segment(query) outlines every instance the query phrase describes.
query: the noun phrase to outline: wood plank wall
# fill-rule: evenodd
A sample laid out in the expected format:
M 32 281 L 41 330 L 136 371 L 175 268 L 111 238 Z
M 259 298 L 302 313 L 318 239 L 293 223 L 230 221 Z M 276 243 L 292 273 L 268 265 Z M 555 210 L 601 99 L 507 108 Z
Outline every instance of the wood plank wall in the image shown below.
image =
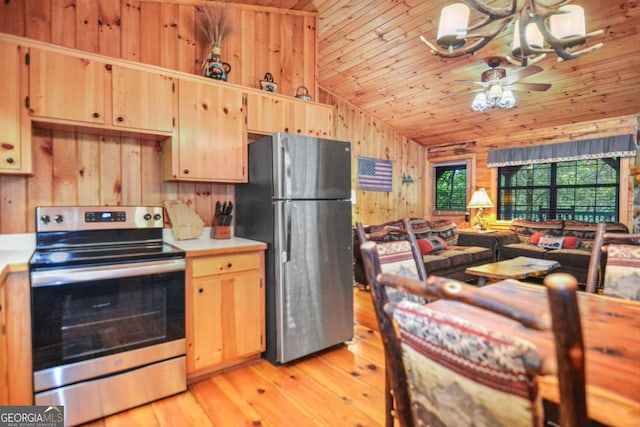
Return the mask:
M 357 188 L 357 158 L 360 156 L 393 161 L 393 173 L 392 192 L 356 191 L 356 203 L 353 208 L 353 222 L 359 221 L 368 224 L 375 224 L 408 217 L 422 217 L 425 211 L 424 194 L 425 147 L 401 135 L 395 130 L 343 100 L 320 89 L 321 102 L 336 106 L 335 132 L 336 138 L 352 142 L 352 188 Z M 414 183 L 402 183 L 403 174 L 412 177 Z
M 0 233 L 34 232 L 34 207 L 40 205 L 90 205 L 161 204 L 164 199 L 181 199 L 190 204 L 209 226 L 215 200 L 233 200 L 235 186 L 223 184 L 169 183 L 161 180 L 160 154 L 156 142 L 141 139 L 66 132 L 56 132 L 38 129 L 33 134 L 34 177 L 0 176 Z M 196 5 L 206 3 L 201 1 L 105 0 L 71 2 L 59 0 L 11 0 L 0 3 L 0 32 L 26 37 L 86 51 L 160 66 L 189 73 L 200 74 L 200 67 L 208 52 L 207 44 L 197 26 Z M 304 84 L 316 98 L 316 25 L 318 16 L 314 13 L 227 4 L 235 30 L 223 47 L 222 57 L 233 65 L 228 81 L 250 87 L 259 87 L 259 81 L 268 70 L 279 85 L 279 92 L 294 95 L 297 87 Z

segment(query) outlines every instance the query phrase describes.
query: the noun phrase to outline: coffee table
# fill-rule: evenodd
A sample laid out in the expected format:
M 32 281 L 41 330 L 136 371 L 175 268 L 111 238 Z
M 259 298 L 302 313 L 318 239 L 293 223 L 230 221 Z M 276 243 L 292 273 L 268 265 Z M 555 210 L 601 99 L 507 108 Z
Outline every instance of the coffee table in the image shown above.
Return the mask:
M 466 273 L 472 275 L 479 277 L 478 282 L 478 286 L 484 286 L 488 279 L 496 279 L 500 280 L 509 279 L 524 279 L 530 277 L 538 277 L 543 276 L 551 272 L 560 266 L 559 261 L 545 260 L 521 256 L 511 259 L 482 265 L 470 267 L 466 269 Z

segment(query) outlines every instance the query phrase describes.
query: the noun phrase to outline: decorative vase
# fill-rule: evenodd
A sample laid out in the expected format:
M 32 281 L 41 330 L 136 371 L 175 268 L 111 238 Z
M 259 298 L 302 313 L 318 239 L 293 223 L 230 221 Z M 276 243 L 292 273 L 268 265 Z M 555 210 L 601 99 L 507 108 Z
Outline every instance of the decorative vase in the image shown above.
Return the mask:
M 277 83 L 273 81 L 273 78 L 271 73 L 267 72 L 262 80 L 259 81 L 262 90 L 275 93 L 277 90 Z
M 225 81 L 227 80 L 227 76 L 231 70 L 231 67 L 229 63 L 222 61 L 220 56 L 221 52 L 221 48 L 218 46 L 213 46 L 210 53 L 208 57 L 205 61 L 203 65 L 203 72 L 205 76 L 215 79 Z

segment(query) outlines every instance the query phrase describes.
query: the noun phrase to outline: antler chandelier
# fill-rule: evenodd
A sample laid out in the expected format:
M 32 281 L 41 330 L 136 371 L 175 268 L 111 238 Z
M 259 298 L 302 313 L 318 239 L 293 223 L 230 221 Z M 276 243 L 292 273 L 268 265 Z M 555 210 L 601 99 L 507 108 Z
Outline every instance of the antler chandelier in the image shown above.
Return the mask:
M 559 61 L 574 59 L 601 48 L 602 43 L 580 49 L 588 38 L 604 34 L 602 29 L 587 34 L 585 29 L 584 8 L 570 4 L 572 0 L 523 0 L 519 4 L 518 0 L 512 0 L 510 6 L 502 7 L 491 7 L 479 0 L 463 0 L 467 3 L 455 3 L 442 8 L 437 37 L 437 47 L 427 40 L 424 36 L 420 36 L 421 40 L 428 45 L 434 55 L 449 58 L 453 58 L 476 52 L 509 27 L 513 26 L 512 56 L 507 56 L 507 60 L 514 64 L 524 66 L 539 61 L 548 53 L 556 52 Z M 482 15 L 478 22 L 469 26 L 470 6 Z

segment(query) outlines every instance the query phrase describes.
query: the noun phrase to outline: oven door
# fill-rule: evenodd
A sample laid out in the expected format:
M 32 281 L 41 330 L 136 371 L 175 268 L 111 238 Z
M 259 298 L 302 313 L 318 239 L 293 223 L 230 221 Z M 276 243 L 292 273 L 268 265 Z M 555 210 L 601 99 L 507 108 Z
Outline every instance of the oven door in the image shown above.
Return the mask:
M 185 284 L 184 259 L 173 259 L 115 265 L 35 271 L 31 271 L 32 299 L 33 366 L 36 372 L 105 356 L 178 340 L 185 341 Z

